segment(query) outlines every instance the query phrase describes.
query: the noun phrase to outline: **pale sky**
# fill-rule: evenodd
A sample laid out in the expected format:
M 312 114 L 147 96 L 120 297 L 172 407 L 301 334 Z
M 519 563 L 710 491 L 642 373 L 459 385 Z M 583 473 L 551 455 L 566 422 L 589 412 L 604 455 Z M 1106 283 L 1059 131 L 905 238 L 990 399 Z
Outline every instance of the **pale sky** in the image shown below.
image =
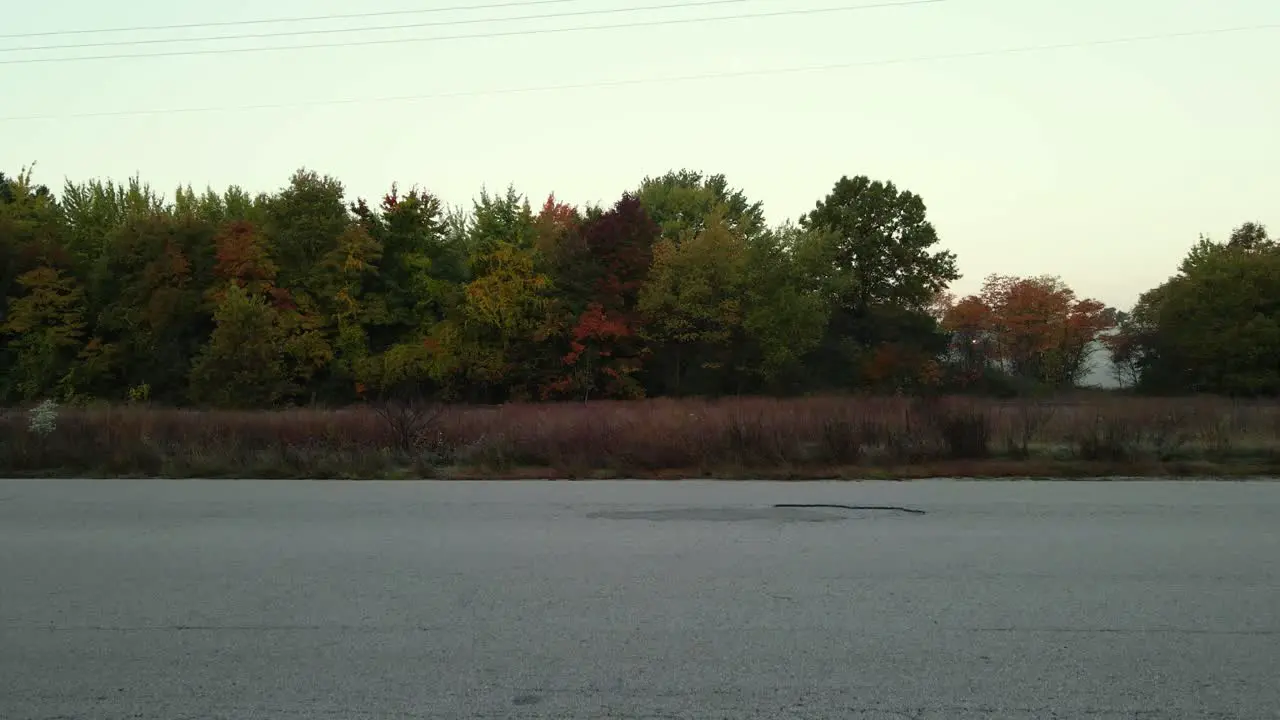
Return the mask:
M 11 174 L 35 161 L 37 180 L 58 188 L 65 179 L 140 177 L 168 194 L 179 184 L 273 191 L 300 165 L 340 177 L 352 196 L 379 197 L 393 183 L 426 188 L 451 204 L 467 204 L 482 186 L 500 190 L 511 182 L 537 205 L 552 191 L 569 203 L 610 202 L 645 177 L 684 167 L 727 175 L 778 222 L 805 213 L 843 174 L 890 180 L 923 196 L 945 246 L 957 253 L 964 278 L 952 289 L 971 293 L 988 273 L 1060 275 L 1082 295 L 1127 308 L 1140 292 L 1165 280 L 1200 232 L 1224 239 L 1234 226 L 1255 219 L 1280 232 L 1280 3 L 1275 0 L 952 0 L 898 7 L 645 27 L 633 23 L 874 4 L 876 0 L 746 0 L 709 6 L 322 35 L 0 53 L 0 168 Z M 498 0 L 276 0 L 272 3 L 43 0 L 9 4 L 0 14 L 0 35 L 468 6 Z M 1 48 L 430 23 L 698 3 L 702 0 L 565 0 L 483 10 L 403 14 L 319 22 L 239 25 L 166 31 L 0 38 Z M 29 59 L 459 35 L 492 37 L 266 52 L 17 63 Z M 1203 36 L 946 59 L 941 56 L 1262 25 L 1274 27 Z M 498 31 L 628 24 L 627 28 L 493 37 Z M 741 73 L 833 64 L 844 68 L 764 76 Z

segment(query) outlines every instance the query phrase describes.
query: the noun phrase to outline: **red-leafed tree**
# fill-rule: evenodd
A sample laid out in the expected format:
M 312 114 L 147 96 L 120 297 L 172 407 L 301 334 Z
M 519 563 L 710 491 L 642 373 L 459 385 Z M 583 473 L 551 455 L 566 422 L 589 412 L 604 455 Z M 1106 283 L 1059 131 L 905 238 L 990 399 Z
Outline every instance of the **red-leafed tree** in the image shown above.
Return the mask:
M 636 397 L 643 394 L 632 375 L 640 369 L 640 359 L 633 355 L 615 355 L 615 349 L 623 347 L 637 335 L 632 327 L 618 314 L 611 315 L 598 303 L 592 303 L 578 318 L 570 330 L 570 350 L 562 359 L 568 370 L 546 386 L 544 395 L 564 395 L 589 399 L 594 391 L 606 397 Z
M 586 398 L 594 393 L 609 397 L 622 398 L 643 396 L 643 389 L 634 376 L 641 367 L 646 350 L 638 332 L 641 319 L 638 304 L 641 290 L 648 275 L 660 228 L 647 214 L 637 198 L 627 193 L 608 211 L 592 214 L 576 229 L 564 235 L 556 258 L 558 285 L 573 299 L 569 309 L 570 319 L 562 325 L 561 335 L 569 344 L 562 360 L 566 370 L 544 387 L 545 396 L 569 395 Z M 569 215 L 549 201 L 543 216 L 560 217 L 567 223 Z
M 555 194 L 551 193 L 545 202 L 538 216 L 538 221 L 569 231 L 575 227 L 579 219 L 577 209 L 571 205 L 556 200 Z
M 587 221 L 582 230 L 585 245 L 594 266 L 599 271 L 594 289 L 594 299 L 605 307 L 619 311 L 633 311 L 641 289 L 649 273 L 653 256 L 653 247 L 660 233 L 660 227 L 648 216 L 637 197 L 625 193 L 611 210 Z

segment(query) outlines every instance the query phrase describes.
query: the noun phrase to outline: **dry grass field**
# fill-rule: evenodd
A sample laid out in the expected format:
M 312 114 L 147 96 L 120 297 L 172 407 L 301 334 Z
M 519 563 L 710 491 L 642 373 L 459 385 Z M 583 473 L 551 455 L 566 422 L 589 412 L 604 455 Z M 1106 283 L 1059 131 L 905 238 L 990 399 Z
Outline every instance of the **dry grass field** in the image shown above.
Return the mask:
M 779 478 L 1040 477 L 1167 475 L 1235 476 L 1280 473 L 1280 402 L 1211 398 L 1152 399 L 1099 395 L 1047 400 L 938 399 L 829 397 L 794 399 L 656 400 L 575 404 L 515 404 L 493 407 L 393 406 L 246 412 L 179 410 L 135 406 L 93 409 L 58 408 L 54 419 L 33 425 L 31 410 L 8 410 L 0 418 L 0 475 L 309 478 L 678 478 L 682 477 Z

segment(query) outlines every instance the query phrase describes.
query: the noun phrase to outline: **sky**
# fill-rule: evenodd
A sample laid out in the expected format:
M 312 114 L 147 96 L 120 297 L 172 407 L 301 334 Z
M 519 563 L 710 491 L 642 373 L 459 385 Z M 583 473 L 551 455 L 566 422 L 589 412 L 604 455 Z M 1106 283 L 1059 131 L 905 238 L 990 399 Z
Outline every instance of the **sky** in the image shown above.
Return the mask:
M 963 276 L 952 291 L 974 293 L 988 274 L 1060 276 L 1081 295 L 1128 309 L 1140 293 L 1166 280 L 1201 233 L 1222 239 L 1241 223 L 1258 220 L 1280 234 L 1280 2 L 1265 0 L 954 0 L 853 9 L 895 0 L 647 0 L 508 0 L 508 7 L 460 10 L 501 0 L 290 0 L 199 2 L 44 0 L 10 5 L 0 17 L 0 125 L 0 168 L 11 174 L 34 162 L 36 180 L 56 188 L 70 180 L 140 178 L 169 195 L 178 185 L 270 191 L 281 187 L 303 166 L 341 179 L 351 197 L 378 198 L 392 186 L 425 188 L 452 205 L 468 204 L 482 187 L 500 191 L 511 183 L 537 206 L 552 191 L 562 202 L 609 204 L 648 177 L 681 167 L 721 174 L 763 206 L 771 223 L 797 219 L 847 174 L 886 180 L 922 196 L 944 247 L 956 253 Z M 399 14 L 307 22 L 206 26 L 166 31 L 27 35 L 89 29 L 212 23 L 385 11 Z M 294 45 L 292 50 L 112 58 L 102 56 Z M 372 27 L 391 29 L 195 42 L 193 38 Z M 16 51 L 25 47 L 166 39 L 184 42 Z M 397 42 L 312 48 L 295 46 L 370 41 Z M 1149 42 L 1098 43 L 1153 35 Z M 717 17 L 708 22 L 651 23 Z

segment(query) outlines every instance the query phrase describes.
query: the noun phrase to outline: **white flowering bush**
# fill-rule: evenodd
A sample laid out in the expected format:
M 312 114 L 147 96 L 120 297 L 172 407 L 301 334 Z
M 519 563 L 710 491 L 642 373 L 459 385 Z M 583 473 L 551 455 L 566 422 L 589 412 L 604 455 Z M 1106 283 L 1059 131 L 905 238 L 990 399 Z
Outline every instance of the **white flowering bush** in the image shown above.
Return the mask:
M 51 400 L 45 400 L 30 411 L 29 416 L 29 431 L 45 437 L 56 429 L 58 404 Z

